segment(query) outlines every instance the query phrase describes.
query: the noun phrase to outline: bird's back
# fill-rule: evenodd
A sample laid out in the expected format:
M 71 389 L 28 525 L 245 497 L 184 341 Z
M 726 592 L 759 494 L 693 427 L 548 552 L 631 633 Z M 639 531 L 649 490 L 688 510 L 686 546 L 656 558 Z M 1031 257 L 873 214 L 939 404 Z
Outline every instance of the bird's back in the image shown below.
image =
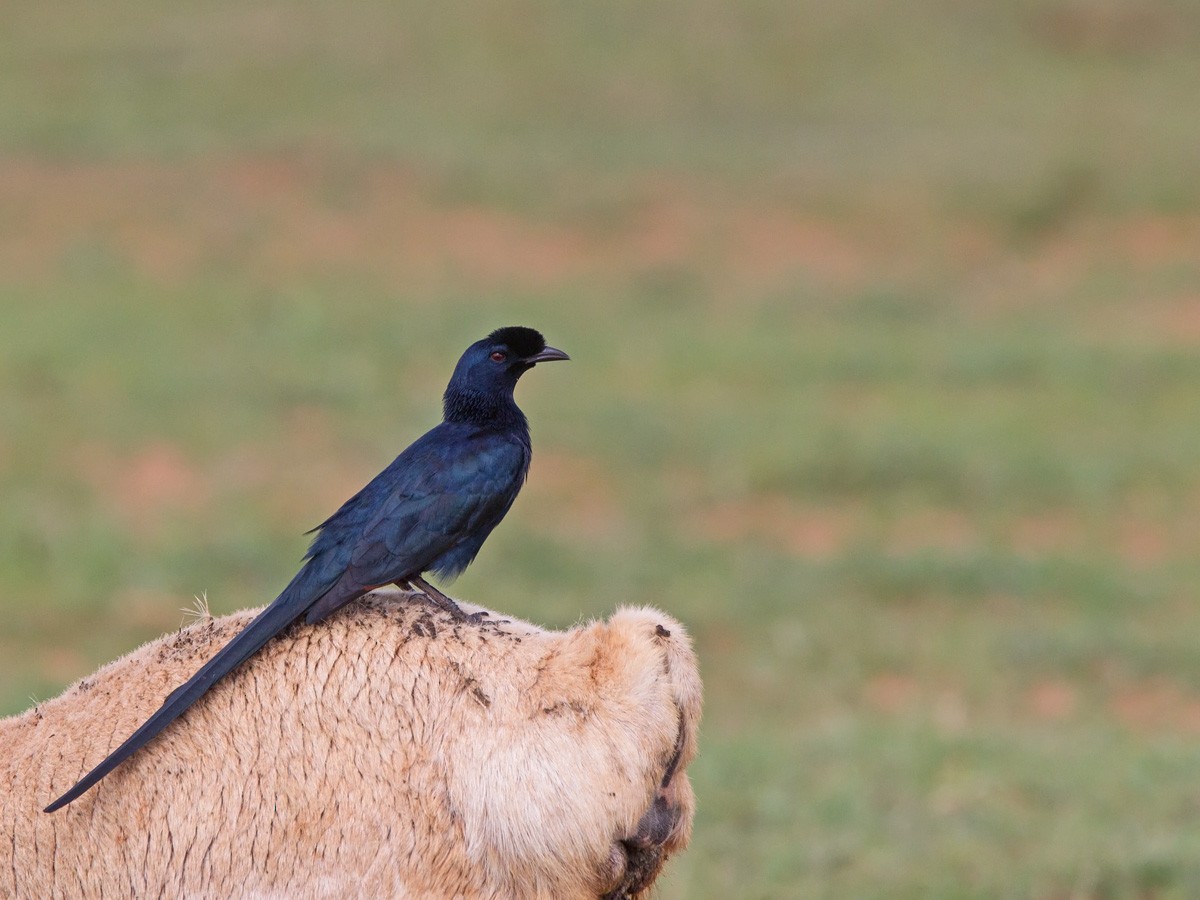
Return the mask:
M 352 571 L 365 582 L 379 583 L 429 570 L 446 577 L 459 573 L 474 556 L 485 538 L 510 508 L 526 476 L 531 458 L 528 427 L 489 429 L 463 423 L 443 422 L 422 436 L 318 528 L 319 533 L 310 547 L 308 565 Z

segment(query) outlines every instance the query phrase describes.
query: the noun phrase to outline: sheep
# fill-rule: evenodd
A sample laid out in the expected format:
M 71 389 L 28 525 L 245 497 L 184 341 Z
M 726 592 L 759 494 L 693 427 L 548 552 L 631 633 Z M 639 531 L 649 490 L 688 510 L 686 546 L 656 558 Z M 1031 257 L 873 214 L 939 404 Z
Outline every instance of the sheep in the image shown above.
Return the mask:
M 318 625 L 294 625 L 216 688 L 163 734 L 76 802 L 50 816 L 39 811 L 144 720 L 178 684 L 249 621 L 257 609 L 203 620 L 145 645 L 24 713 L 0 721 L 0 747 L 8 789 L 0 798 L 0 896 L 79 896 L 509 898 L 627 898 L 645 893 L 666 859 L 689 844 L 695 801 L 685 769 L 696 753 L 702 689 L 690 640 L 680 623 L 652 608 L 621 608 L 607 620 L 557 632 L 489 614 L 482 625 L 464 624 L 397 590 L 380 590 Z

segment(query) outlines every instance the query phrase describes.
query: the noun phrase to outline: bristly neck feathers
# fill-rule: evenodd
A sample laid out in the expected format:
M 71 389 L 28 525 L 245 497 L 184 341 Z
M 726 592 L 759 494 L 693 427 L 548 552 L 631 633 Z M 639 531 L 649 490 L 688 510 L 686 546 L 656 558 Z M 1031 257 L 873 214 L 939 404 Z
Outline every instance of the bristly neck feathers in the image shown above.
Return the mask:
M 477 425 L 483 427 L 501 429 L 516 427 L 528 431 L 528 423 L 526 417 L 516 404 L 511 392 L 479 391 L 453 386 L 447 388 L 443 398 L 444 421 Z
M 496 430 L 516 429 L 528 435 L 528 422 L 516 404 L 513 395 L 517 380 L 534 365 L 525 361 L 544 351 L 546 345 L 543 336 L 535 329 L 519 326 L 511 326 L 494 330 L 488 337 L 472 345 L 459 361 L 444 394 L 443 403 L 445 422 L 470 424 L 483 429 Z M 497 366 L 511 357 L 504 369 Z M 493 364 L 485 361 L 490 354 Z

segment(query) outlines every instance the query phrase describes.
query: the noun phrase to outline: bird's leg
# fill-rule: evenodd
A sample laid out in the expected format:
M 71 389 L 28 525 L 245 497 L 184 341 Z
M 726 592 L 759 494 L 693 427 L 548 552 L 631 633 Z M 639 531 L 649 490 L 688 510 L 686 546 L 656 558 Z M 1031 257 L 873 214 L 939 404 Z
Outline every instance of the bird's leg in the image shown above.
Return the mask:
M 480 612 L 469 615 L 463 612 L 456 602 L 435 588 L 418 575 L 408 579 L 412 586 L 416 587 L 433 603 L 450 614 L 457 620 L 478 623 L 487 616 L 486 612 Z

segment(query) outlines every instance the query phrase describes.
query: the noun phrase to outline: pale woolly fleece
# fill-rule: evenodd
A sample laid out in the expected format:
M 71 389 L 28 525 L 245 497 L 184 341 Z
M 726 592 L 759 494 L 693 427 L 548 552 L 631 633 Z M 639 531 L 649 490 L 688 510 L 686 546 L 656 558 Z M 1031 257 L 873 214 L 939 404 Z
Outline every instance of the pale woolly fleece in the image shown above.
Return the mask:
M 316 626 L 294 625 L 213 690 L 159 737 L 72 805 L 47 816 L 40 808 L 71 785 L 159 706 L 165 697 L 250 620 L 255 609 L 199 622 L 144 646 L 25 713 L 0 722 L 0 767 L 7 788 L 0 796 L 0 896 L 70 896 L 510 898 L 625 898 L 645 893 L 667 857 L 687 847 L 696 803 L 685 769 L 696 753 L 702 689 L 689 637 L 679 622 L 652 608 L 621 608 L 610 618 L 559 633 L 493 615 L 481 626 L 460 623 L 397 590 L 371 594 Z

